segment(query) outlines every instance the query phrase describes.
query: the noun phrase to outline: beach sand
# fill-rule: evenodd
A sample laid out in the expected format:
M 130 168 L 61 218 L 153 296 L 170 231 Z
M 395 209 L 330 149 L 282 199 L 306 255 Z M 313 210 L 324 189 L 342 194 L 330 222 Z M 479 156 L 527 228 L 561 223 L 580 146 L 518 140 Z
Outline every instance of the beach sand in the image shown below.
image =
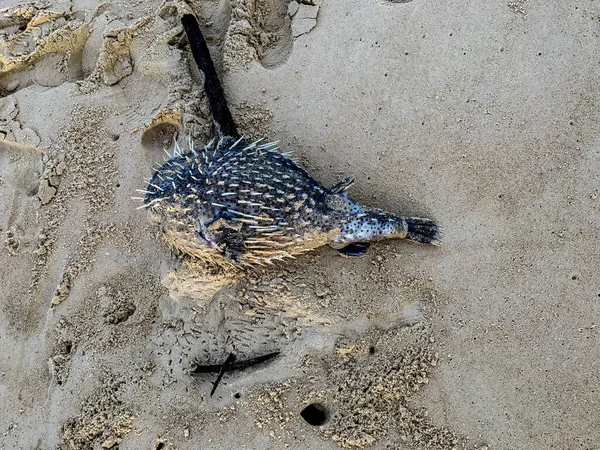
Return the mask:
M 0 448 L 45 449 L 349 449 L 600 449 L 600 69 L 600 8 L 596 1 L 396 2 L 365 0 L 282 0 L 124 1 L 74 0 L 43 3 L 2 0 L 0 30 Z M 178 18 L 188 11 L 198 16 L 224 85 L 236 123 L 247 138 L 275 140 L 326 186 L 356 175 L 350 194 L 359 202 L 400 214 L 436 218 L 444 228 L 443 245 L 438 249 L 397 240 L 375 243 L 364 258 L 343 258 L 326 246 L 287 264 L 240 274 L 208 268 L 171 250 L 148 221 L 137 191 L 177 139 L 202 145 L 215 135 L 209 107 Z M 279 351 L 277 358 L 246 370 L 226 372 L 213 397 L 209 396 L 217 373 L 190 375 L 193 365 L 222 364 L 231 351 L 241 360 Z M 326 414 L 311 426 L 300 412 L 309 405 Z

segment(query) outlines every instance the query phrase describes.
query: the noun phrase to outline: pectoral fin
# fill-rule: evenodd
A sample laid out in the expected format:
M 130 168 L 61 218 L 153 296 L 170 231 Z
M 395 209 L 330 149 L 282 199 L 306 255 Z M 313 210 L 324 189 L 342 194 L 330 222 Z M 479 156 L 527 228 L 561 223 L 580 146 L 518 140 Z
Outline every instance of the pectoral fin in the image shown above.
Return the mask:
M 220 238 L 219 249 L 225 258 L 232 262 L 239 263 L 243 255 L 246 251 L 246 246 L 243 238 L 237 231 L 230 228 L 226 228 L 222 230 Z
M 365 255 L 367 251 L 370 246 L 370 242 L 357 242 L 348 245 L 342 248 L 336 249 L 339 253 L 345 256 L 352 257 L 360 257 Z
M 196 236 L 206 245 L 217 250 L 228 260 L 235 263 L 239 263 L 243 254 L 246 252 L 246 246 L 243 238 L 239 232 L 242 224 L 238 222 L 234 222 L 224 217 L 219 218 L 202 225 L 200 229 L 196 232 Z
M 349 176 L 330 188 L 328 193 L 335 194 L 339 194 L 343 192 L 349 188 L 354 182 L 355 180 L 353 176 Z

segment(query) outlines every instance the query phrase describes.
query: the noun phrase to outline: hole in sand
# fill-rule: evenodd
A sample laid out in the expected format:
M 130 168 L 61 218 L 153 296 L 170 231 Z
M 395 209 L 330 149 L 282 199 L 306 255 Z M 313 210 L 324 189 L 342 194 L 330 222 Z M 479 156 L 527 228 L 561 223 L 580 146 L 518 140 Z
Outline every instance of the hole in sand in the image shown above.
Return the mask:
M 312 403 L 314 404 L 310 404 L 303 409 L 300 414 L 305 421 L 309 424 L 313 426 L 320 426 L 326 423 L 328 416 L 326 409 L 321 405 L 317 403 Z

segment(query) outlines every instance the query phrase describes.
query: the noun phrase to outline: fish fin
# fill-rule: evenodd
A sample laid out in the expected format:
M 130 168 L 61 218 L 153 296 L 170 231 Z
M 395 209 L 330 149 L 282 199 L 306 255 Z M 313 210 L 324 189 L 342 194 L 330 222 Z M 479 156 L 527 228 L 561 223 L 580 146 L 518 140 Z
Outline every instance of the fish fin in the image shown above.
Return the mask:
M 441 229 L 436 221 L 430 219 L 412 217 L 404 219 L 407 225 L 407 232 L 406 239 L 421 243 L 433 245 L 437 246 L 441 245 Z
M 348 245 L 342 248 L 336 249 L 339 253 L 345 256 L 352 257 L 360 257 L 365 255 L 367 251 L 370 246 L 370 242 L 356 242 Z
M 355 179 L 353 176 L 349 176 L 344 179 L 330 188 L 329 191 L 330 194 L 339 194 L 345 191 L 346 190 L 354 183 Z
M 230 228 L 225 228 L 221 230 L 221 234 L 219 242 L 219 249 L 223 257 L 224 257 L 231 262 L 236 263 L 240 263 L 242 257 L 246 252 L 246 245 L 243 238 L 237 230 Z
M 204 224 L 196 232 L 196 236 L 205 244 L 210 247 L 219 251 L 223 257 L 233 263 L 239 263 L 244 253 L 246 253 L 246 245 L 244 239 L 239 232 L 243 224 L 229 220 L 227 212 Z
M 200 29 L 196 18 L 191 14 L 185 14 L 181 19 L 182 24 L 188 39 L 193 56 L 198 68 L 204 76 L 204 88 L 208 98 L 214 122 L 220 137 L 231 137 L 236 139 L 240 137 L 227 104 L 227 101 L 204 37 Z

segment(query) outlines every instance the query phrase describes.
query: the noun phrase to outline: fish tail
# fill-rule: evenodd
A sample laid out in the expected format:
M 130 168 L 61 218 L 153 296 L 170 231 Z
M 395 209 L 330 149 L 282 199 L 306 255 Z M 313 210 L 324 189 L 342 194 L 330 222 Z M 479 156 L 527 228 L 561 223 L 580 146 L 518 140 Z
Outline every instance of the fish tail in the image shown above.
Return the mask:
M 186 14 L 182 16 L 181 21 L 189 41 L 193 56 L 198 68 L 204 77 L 204 88 L 208 98 L 214 122 L 220 137 L 231 137 L 235 139 L 240 137 L 232 117 L 220 82 L 213 62 L 204 37 L 200 29 L 196 18 L 191 14 Z
M 421 243 L 433 245 L 437 246 L 441 245 L 441 229 L 436 221 L 430 219 L 413 217 L 403 219 L 407 227 L 407 232 L 405 238 L 406 239 Z

